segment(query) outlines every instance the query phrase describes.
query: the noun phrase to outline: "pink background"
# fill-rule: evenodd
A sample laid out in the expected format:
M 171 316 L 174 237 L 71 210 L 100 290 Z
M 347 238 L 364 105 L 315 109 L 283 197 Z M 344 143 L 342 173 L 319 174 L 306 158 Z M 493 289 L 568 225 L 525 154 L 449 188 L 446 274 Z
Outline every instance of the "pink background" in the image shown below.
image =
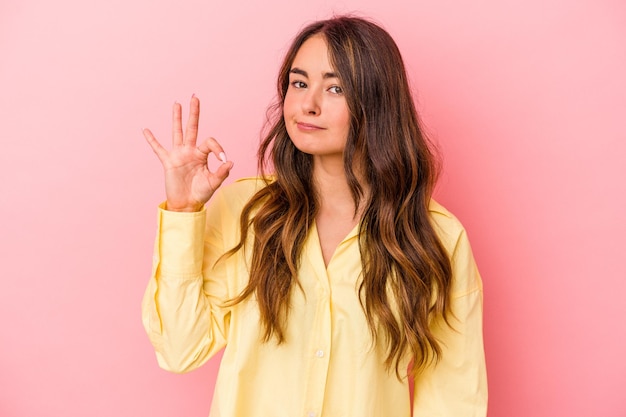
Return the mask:
M 0 417 L 45 416 L 208 416 L 218 359 L 188 375 L 173 375 L 159 369 L 140 322 L 140 300 L 150 272 L 156 205 L 163 197 L 161 167 L 141 136 L 141 127 L 151 127 L 164 141 L 169 139 L 171 104 L 177 99 L 186 105 L 193 92 L 202 99 L 201 134 L 220 138 L 235 166 L 232 178 L 255 174 L 254 154 L 265 109 L 273 94 L 278 62 L 293 35 L 306 21 L 356 9 L 386 25 L 403 51 L 426 125 L 445 153 L 445 168 L 437 198 L 465 222 L 485 283 L 485 332 L 490 388 L 490 417 L 626 416 L 626 351 L 626 219 L 626 5 L 623 0 L 347 1 L 270 0 L 257 2 L 178 0 L 113 0 L 97 2 L 78 0 L 1 0 L 0 5 L 0 258 Z

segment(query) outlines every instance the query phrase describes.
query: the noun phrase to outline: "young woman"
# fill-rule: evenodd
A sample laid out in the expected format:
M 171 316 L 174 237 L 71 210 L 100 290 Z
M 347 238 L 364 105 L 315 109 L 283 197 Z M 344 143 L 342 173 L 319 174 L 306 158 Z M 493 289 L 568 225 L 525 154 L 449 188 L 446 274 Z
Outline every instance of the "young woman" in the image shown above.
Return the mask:
M 278 101 L 274 118 L 258 151 L 260 176 L 219 188 L 233 166 L 219 143 L 211 138 L 197 145 L 199 100 L 191 98 L 189 121 L 183 134 L 180 104 L 174 106 L 173 146 L 167 151 L 147 129 L 144 135 L 164 166 L 167 201 L 160 206 L 153 272 L 143 303 L 143 322 L 163 368 L 179 373 L 195 369 L 225 347 L 211 409 L 211 417 L 319 417 L 485 416 L 487 393 L 482 336 L 482 286 L 465 231 L 456 218 L 430 198 L 436 175 L 433 155 L 420 127 L 399 51 L 391 37 L 378 26 L 364 19 L 343 16 L 310 24 L 295 39 L 284 60 L 278 79 Z M 223 163 L 213 170 L 208 168 L 207 158 L 213 152 Z M 409 395 L 411 382 L 415 385 L 413 399 Z

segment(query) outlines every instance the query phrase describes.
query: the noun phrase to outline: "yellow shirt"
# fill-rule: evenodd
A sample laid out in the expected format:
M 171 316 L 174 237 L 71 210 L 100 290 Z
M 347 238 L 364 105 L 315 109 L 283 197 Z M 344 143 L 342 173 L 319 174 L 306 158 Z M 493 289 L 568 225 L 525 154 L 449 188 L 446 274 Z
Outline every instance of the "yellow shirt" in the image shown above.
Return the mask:
M 393 371 L 389 372 L 384 367 L 385 350 L 373 345 L 366 319 L 357 296 L 357 282 L 361 268 L 356 227 L 338 246 L 329 264 L 325 267 L 316 228 L 314 224 L 304 245 L 298 278 L 304 292 L 297 290 L 292 293 L 285 343 L 260 342 L 261 328 L 258 309 L 253 297 L 232 307 L 223 307 L 222 303 L 240 293 L 248 281 L 247 263 L 250 254 L 238 253 L 214 265 L 217 258 L 238 242 L 240 210 L 262 183 L 255 179 L 244 179 L 222 188 L 210 201 L 206 210 L 195 213 L 175 213 L 160 209 L 153 263 L 153 275 L 149 282 L 142 305 L 143 321 L 161 367 L 174 372 L 185 372 L 200 366 L 225 347 L 211 408 L 211 417 L 411 417 L 408 378 L 399 381 Z M 424 371 L 414 380 L 413 417 L 482 417 L 486 415 L 487 387 L 482 335 L 482 286 L 465 231 L 457 219 L 437 203 L 431 202 L 430 212 L 441 239 L 451 258 L 453 270 L 451 329 L 436 318 L 431 325 L 443 348 L 442 361 Z M 407 369 L 407 358 L 400 369 Z

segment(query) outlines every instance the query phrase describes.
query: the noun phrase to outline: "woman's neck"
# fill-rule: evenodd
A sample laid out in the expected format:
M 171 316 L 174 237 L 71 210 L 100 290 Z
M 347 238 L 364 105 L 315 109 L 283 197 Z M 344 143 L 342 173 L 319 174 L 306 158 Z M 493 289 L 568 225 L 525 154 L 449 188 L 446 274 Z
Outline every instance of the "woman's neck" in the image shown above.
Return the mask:
M 346 178 L 342 160 L 329 161 L 319 158 L 314 161 L 313 173 L 313 177 L 319 205 L 318 210 L 325 213 L 332 213 L 340 216 L 344 218 L 349 214 L 354 216 L 355 210 L 355 203 Z
M 338 245 L 360 221 L 363 204 L 359 208 L 359 212 L 357 212 L 354 199 L 347 181 L 342 161 L 336 161 L 332 164 L 326 159 L 321 164 L 317 158 L 314 162 L 313 177 L 317 195 L 318 207 L 316 218 L 317 231 L 325 266 L 329 264 Z

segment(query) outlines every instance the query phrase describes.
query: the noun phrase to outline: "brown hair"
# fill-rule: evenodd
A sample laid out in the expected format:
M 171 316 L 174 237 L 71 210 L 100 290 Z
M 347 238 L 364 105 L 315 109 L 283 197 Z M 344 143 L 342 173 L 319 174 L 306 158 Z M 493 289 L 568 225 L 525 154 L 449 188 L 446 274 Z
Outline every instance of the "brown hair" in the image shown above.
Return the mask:
M 270 124 L 258 152 L 259 169 L 267 185 L 256 193 L 243 209 L 241 216 L 241 241 L 229 254 L 241 249 L 251 228 L 254 232 L 249 284 L 232 303 L 240 302 L 254 293 L 258 302 L 266 342 L 274 336 L 279 344 L 285 341 L 284 327 L 288 316 L 290 292 L 298 285 L 297 274 L 302 247 L 317 212 L 316 191 L 312 182 L 312 158 L 295 147 L 288 135 L 282 115 L 282 107 L 289 82 L 289 70 L 301 45 L 313 35 L 322 34 L 328 46 L 331 64 L 338 75 L 351 113 L 351 126 L 343 157 L 345 172 L 357 209 L 363 203 L 359 234 L 359 245 L 362 262 L 362 279 L 358 292 L 375 343 L 386 343 L 386 365 L 390 370 L 393 365 L 400 378 L 399 362 L 407 352 L 412 356 L 414 373 L 441 354 L 440 346 L 428 326 L 433 314 L 446 317 L 451 276 L 450 260 L 431 224 L 428 208 L 437 173 L 437 165 L 428 140 L 421 130 L 400 52 L 390 35 L 377 25 L 361 18 L 341 16 L 311 24 L 297 35 L 286 55 L 278 76 L 278 101 L 268 112 Z M 356 178 L 355 167 L 365 167 L 361 180 L 366 182 L 368 193 Z M 275 175 L 266 175 L 272 167 Z

